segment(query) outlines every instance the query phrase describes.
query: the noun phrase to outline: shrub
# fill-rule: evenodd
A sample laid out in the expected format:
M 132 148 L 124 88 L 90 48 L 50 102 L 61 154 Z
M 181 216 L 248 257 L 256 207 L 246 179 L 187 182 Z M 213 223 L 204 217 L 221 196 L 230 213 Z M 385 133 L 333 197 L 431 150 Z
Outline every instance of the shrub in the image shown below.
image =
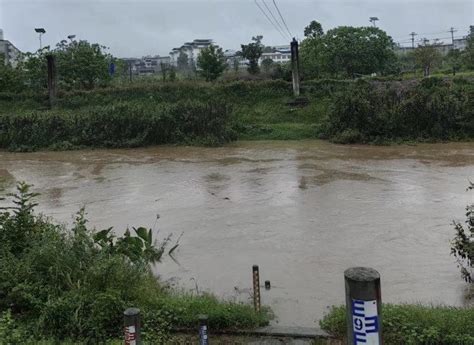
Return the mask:
M 385 345 L 466 345 L 474 343 L 474 331 L 471 326 L 474 321 L 474 310 L 469 308 L 440 307 L 416 305 L 396 305 L 384 304 L 382 308 L 382 328 Z M 320 321 L 320 326 L 330 334 L 335 337 L 341 340 L 346 339 L 346 315 L 344 306 L 332 307 L 330 312 Z
M 132 147 L 156 144 L 191 143 L 220 144 L 230 141 L 234 138 L 230 123 L 231 109 L 225 102 L 211 100 L 205 103 L 196 101 L 184 101 L 173 104 L 152 104 L 133 102 L 121 102 L 113 105 L 95 106 L 89 107 L 76 111 L 60 111 L 56 110 L 45 112 L 38 111 L 18 114 L 12 114 L 0 116 L 0 147 L 9 148 L 14 150 L 21 147 L 30 147 L 34 148 L 51 147 L 91 146 L 102 147 Z
M 379 142 L 383 140 L 443 140 L 469 138 L 474 138 L 474 118 L 472 109 L 474 94 L 474 85 L 457 84 L 434 78 L 424 80 L 418 85 L 407 85 L 396 83 L 390 85 L 377 83 L 356 82 L 346 91 L 342 91 L 336 94 L 328 118 L 327 135 L 336 142 Z
M 472 283 L 473 281 L 472 270 L 474 266 L 474 244 L 473 240 L 474 236 L 474 204 L 466 205 L 466 215 L 465 226 L 459 222 L 455 221 L 453 223 L 456 233 L 456 234 L 451 244 L 451 254 L 454 255 L 461 270 L 462 276 L 466 282 Z M 474 190 L 474 183 L 471 182 L 467 190 Z
M 158 280 L 153 276 L 149 264 L 159 261 L 170 238 L 155 244 L 152 229 L 134 228 L 121 236 L 115 236 L 111 228 L 94 232 L 88 228 L 84 210 L 78 212 L 72 230 L 55 224 L 49 219 L 34 214 L 34 199 L 37 194 L 30 192 L 30 186 L 20 182 L 17 195 L 13 195 L 14 206 L 0 209 L 0 274 L 8 279 L 0 280 L 0 310 L 12 310 L 0 317 L 0 338 L 6 327 L 10 329 L 9 339 L 25 341 L 32 337 L 36 340 L 47 338 L 59 340 L 74 339 L 95 343 L 120 336 L 122 332 L 123 310 L 132 306 L 140 308 L 144 315 L 144 333 L 147 339 L 160 342 L 167 337 L 170 327 L 195 327 L 199 313 L 209 313 L 212 323 L 216 328 L 253 327 L 267 322 L 267 315 L 255 313 L 250 306 L 219 301 L 211 296 L 192 296 L 172 292 L 161 287 Z

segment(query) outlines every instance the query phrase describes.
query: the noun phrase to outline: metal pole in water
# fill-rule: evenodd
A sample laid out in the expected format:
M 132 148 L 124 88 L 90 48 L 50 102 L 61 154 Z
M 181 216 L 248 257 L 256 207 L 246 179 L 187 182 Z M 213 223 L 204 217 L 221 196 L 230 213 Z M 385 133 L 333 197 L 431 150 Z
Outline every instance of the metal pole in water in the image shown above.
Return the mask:
M 140 332 L 140 310 L 137 308 L 127 308 L 124 313 L 124 335 L 125 345 L 141 345 Z
M 200 337 L 199 344 L 202 345 L 209 345 L 208 323 L 208 319 L 207 315 L 199 315 L 199 339 Z
M 347 332 L 347 345 L 382 345 L 381 294 L 380 274 L 375 269 L 364 267 L 355 267 L 347 269 L 344 273 L 345 280 L 346 302 Z
M 254 294 L 253 295 L 254 303 L 254 307 L 256 312 L 260 312 L 261 304 L 260 290 L 259 275 L 259 266 L 257 265 L 253 265 L 252 269 L 253 273 L 253 290 Z

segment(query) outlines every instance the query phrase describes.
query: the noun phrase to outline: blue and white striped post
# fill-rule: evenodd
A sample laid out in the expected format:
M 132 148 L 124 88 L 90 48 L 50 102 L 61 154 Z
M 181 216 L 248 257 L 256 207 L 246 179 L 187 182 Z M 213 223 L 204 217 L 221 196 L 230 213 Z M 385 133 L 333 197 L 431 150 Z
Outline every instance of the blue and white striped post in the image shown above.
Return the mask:
M 344 273 L 345 279 L 346 301 L 346 305 L 348 345 L 382 345 L 381 301 L 380 274 L 375 270 L 371 268 L 361 267 L 348 268 Z
M 199 315 L 199 345 L 209 345 L 209 340 L 208 323 L 208 319 L 207 315 Z

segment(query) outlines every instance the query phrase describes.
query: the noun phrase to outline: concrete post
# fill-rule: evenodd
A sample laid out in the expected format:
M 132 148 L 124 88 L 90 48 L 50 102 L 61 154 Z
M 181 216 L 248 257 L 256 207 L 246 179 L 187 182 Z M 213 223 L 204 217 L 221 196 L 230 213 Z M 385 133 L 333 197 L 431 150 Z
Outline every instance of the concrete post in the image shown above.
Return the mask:
M 256 312 L 260 312 L 261 304 L 260 290 L 259 275 L 259 269 L 258 265 L 253 265 L 252 269 L 253 273 L 253 293 L 254 307 Z
M 140 310 L 137 308 L 127 308 L 124 313 L 124 335 L 125 345 L 141 345 L 140 332 Z
M 48 91 L 50 107 L 52 107 L 56 96 L 56 70 L 55 57 L 52 55 L 48 55 L 46 56 L 47 62 L 47 73 Z
M 380 276 L 378 272 L 372 268 L 360 267 L 348 268 L 344 273 L 346 297 L 347 336 L 347 345 L 382 345 L 381 297 Z
M 209 345 L 208 323 L 208 319 L 207 315 L 199 315 L 199 345 Z
M 292 78 L 294 95 L 295 97 L 299 97 L 300 93 L 300 88 L 299 67 L 299 56 L 298 43 L 294 37 L 291 43 L 291 56 L 292 74 Z

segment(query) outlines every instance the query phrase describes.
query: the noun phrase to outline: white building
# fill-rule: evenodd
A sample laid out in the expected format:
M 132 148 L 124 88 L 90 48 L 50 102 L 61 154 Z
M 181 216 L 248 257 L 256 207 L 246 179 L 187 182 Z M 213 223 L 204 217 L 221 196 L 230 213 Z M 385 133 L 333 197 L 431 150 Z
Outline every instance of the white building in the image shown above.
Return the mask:
M 5 65 L 9 64 L 15 68 L 21 56 L 21 51 L 14 46 L 10 41 L 4 39 L 3 32 L 4 31 L 0 29 L 0 54 L 3 54 L 4 57 L 4 61 Z
M 291 62 L 291 47 L 288 45 L 279 45 L 281 46 L 277 46 L 269 47 L 273 50 L 270 52 L 262 53 L 262 55 L 259 60 L 259 65 L 261 65 L 261 62 L 266 59 L 271 59 L 275 63 L 286 63 Z
M 164 57 L 157 55 L 155 56 L 145 56 L 141 58 L 123 58 L 122 60 L 128 64 L 126 65 L 131 65 L 132 73 L 136 75 L 148 75 L 157 73 L 161 72 L 162 66 L 168 66 L 170 63 L 170 57 L 166 56 Z
M 196 67 L 198 57 L 202 49 L 209 47 L 211 45 L 215 45 L 212 39 L 196 39 L 191 42 L 185 42 L 181 47 L 177 48 L 173 48 L 170 53 L 170 62 L 173 66 L 177 67 L 178 63 L 178 58 L 181 52 L 185 53 L 187 56 L 189 65 L 192 65 Z

